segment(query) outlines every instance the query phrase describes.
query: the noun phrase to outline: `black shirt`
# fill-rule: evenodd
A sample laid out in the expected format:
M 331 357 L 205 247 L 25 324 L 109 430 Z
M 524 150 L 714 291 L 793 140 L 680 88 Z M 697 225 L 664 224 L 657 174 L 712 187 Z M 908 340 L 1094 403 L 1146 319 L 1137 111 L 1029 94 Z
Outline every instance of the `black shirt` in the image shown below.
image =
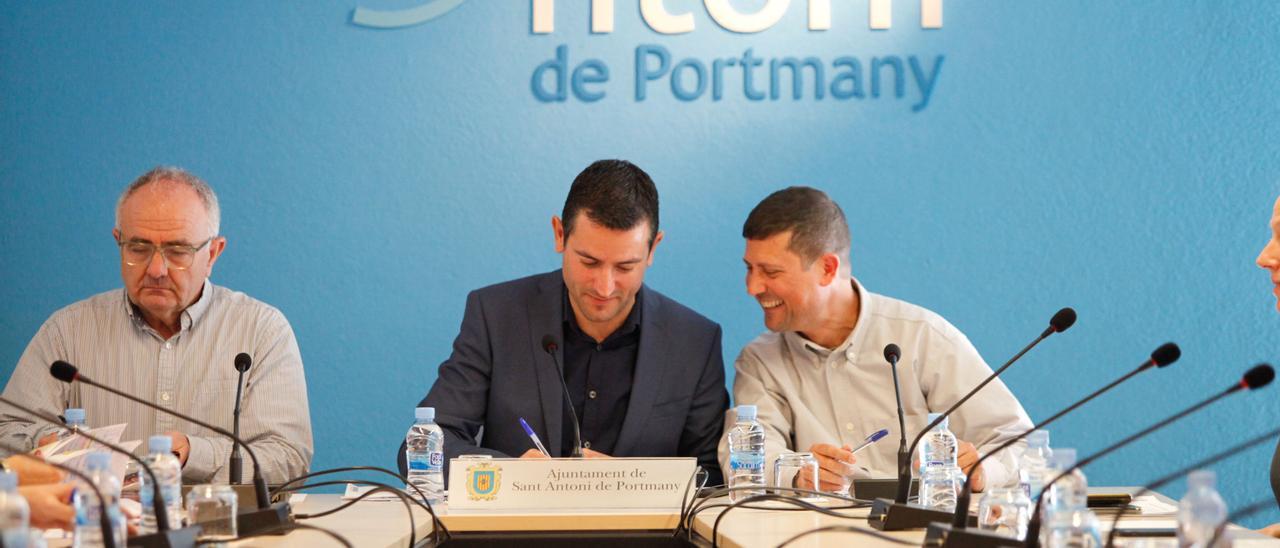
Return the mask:
M 584 447 L 607 454 L 613 454 L 629 403 L 640 335 L 640 314 L 643 289 L 637 292 L 635 302 L 623 324 L 599 343 L 581 330 L 577 323 L 566 290 L 563 295 L 564 374 L 571 400 L 581 422 L 580 427 Z M 574 445 L 572 418 L 566 408 L 561 448 L 563 456 L 571 455 Z

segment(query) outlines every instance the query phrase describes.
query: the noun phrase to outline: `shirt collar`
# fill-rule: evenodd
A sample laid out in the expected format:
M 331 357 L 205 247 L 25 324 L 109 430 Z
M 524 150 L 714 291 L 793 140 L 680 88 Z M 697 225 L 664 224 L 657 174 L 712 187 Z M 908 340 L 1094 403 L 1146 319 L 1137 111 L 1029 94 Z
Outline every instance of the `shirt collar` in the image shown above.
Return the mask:
M 213 298 L 214 287 L 212 283 L 206 279 L 202 287 L 200 297 L 183 311 L 180 316 L 181 330 L 185 331 L 190 329 L 194 324 L 200 320 L 207 311 Z M 127 289 L 122 289 L 122 304 L 129 318 L 136 324 L 149 328 L 140 310 L 129 298 Z

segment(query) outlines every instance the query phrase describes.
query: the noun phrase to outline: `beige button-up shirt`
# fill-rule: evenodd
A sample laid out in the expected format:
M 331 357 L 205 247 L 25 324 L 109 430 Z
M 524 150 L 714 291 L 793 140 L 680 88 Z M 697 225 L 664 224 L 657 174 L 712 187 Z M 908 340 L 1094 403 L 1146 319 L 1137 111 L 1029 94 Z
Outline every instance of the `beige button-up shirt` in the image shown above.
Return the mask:
M 735 362 L 734 403 L 758 405 L 758 419 L 766 431 L 766 477 L 772 483 L 772 462 L 781 452 L 807 451 L 812 444 L 857 445 L 876 430 L 888 429 L 891 434 L 857 454 L 857 463 L 868 477 L 896 478 L 899 430 L 891 369 L 882 354 L 886 344 L 895 343 L 901 348 L 898 376 L 902 394 L 908 443 L 927 423 L 927 413 L 944 411 L 993 372 L 966 337 L 939 315 L 915 305 L 866 291 L 856 280 L 851 281 L 860 296 L 860 313 L 856 326 L 845 341 L 837 348 L 824 348 L 793 332 L 762 334 L 744 348 Z M 998 378 L 959 408 L 950 418 L 950 428 L 959 439 L 973 443 L 981 455 L 1032 427 L 1029 417 L 1007 387 Z M 988 486 L 1011 486 L 1018 482 L 1016 463 L 1024 445 L 1020 443 L 984 462 Z M 718 455 L 727 477 L 730 473 L 726 436 L 736 420 L 733 411 L 727 412 L 725 432 Z
M 88 378 L 232 431 L 232 414 L 239 375 L 233 365 L 235 354 L 248 352 L 254 361 L 245 375 L 240 433 L 261 460 L 264 478 L 274 484 L 307 472 L 314 451 L 303 367 L 295 335 L 282 312 L 244 294 L 205 282 L 200 298 L 181 314 L 181 331 L 166 341 L 143 320 L 122 289 L 102 293 L 59 310 L 45 322 L 26 349 L 3 392 L 5 397 L 52 415 L 61 415 L 66 407 L 84 407 L 89 428 L 128 422 L 122 440 L 141 440 L 139 452 L 146 452 L 146 437 L 172 430 L 187 434 L 192 448 L 182 474 L 186 483 L 227 482 L 231 441 L 216 433 L 92 387 L 62 383 L 51 377 L 48 369 L 54 360 L 67 360 Z M 40 437 L 57 429 L 0 404 L 0 441 L 30 451 Z M 248 454 L 243 454 L 245 479 L 251 477 L 252 463 Z

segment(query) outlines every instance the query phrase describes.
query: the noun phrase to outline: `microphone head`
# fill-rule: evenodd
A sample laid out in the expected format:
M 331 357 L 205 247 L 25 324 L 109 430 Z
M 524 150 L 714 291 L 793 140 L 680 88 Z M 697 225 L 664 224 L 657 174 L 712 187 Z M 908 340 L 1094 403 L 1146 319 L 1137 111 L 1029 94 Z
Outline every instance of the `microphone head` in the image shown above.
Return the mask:
M 1181 351 L 1178 345 L 1172 342 L 1169 342 L 1162 345 L 1152 352 L 1151 357 L 1151 361 L 1158 367 L 1164 367 L 1178 360 L 1181 355 Z
M 1059 310 L 1050 320 L 1050 326 L 1054 332 L 1060 333 L 1071 327 L 1075 322 L 1077 318 L 1076 312 L 1071 307 L 1066 307 Z
M 545 334 L 541 341 L 542 347 L 544 351 L 550 354 L 554 353 L 558 347 L 557 339 L 552 334 Z
M 1256 389 L 1267 385 L 1275 378 L 1275 372 L 1271 365 L 1264 363 L 1260 363 L 1246 372 L 1242 380 L 1242 384 L 1249 389 Z
M 886 345 L 883 352 L 886 360 L 891 364 L 895 364 L 899 361 L 901 353 L 900 348 L 895 344 L 891 343 Z
M 238 372 L 243 373 L 247 371 L 252 366 L 252 359 L 250 355 L 242 352 L 236 355 L 234 359 L 234 367 Z
M 78 375 L 78 371 L 76 367 L 65 361 L 60 360 L 53 362 L 50 368 L 50 372 L 53 377 L 63 382 L 69 383 L 75 380 Z

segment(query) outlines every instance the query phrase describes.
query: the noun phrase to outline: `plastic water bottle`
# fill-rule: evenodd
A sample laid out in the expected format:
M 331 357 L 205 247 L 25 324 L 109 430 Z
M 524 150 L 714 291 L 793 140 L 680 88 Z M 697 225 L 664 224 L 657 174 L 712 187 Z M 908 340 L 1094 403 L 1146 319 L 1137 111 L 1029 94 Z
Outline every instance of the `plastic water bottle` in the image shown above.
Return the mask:
M 110 470 L 111 455 L 105 452 L 96 452 L 86 455 L 86 473 L 101 492 L 105 503 L 105 508 L 101 506 L 97 497 L 92 489 L 86 486 L 77 489 L 73 502 L 76 511 L 73 547 L 78 548 L 95 548 L 104 546 L 100 520 L 101 513 L 106 512 L 111 522 L 112 533 L 116 546 L 125 546 L 126 530 L 125 518 L 119 507 L 121 483 Z
M 178 459 L 172 455 L 172 440 L 169 436 L 157 435 L 149 438 L 149 454 L 142 459 L 154 472 L 159 484 L 170 527 L 175 528 L 181 527 L 183 518 L 181 488 L 181 465 Z M 139 478 L 139 498 L 142 508 L 142 513 L 139 530 L 143 535 L 157 532 L 158 526 L 153 504 L 154 494 L 149 475 L 140 469 Z
M 1035 501 L 1041 494 L 1045 482 L 1052 478 L 1046 476 L 1049 458 L 1053 453 L 1049 445 L 1049 432 L 1042 430 L 1035 430 L 1027 438 L 1027 446 L 1026 450 L 1020 459 L 1019 473 L 1021 486 L 1029 499 Z
M 1095 514 L 1087 508 L 1087 479 L 1081 471 L 1077 469 L 1049 486 L 1042 495 L 1046 497 L 1042 519 L 1041 544 L 1047 548 L 1097 548 L 1103 546 L 1099 522 Z M 1069 448 L 1063 448 L 1054 451 L 1049 460 L 1048 480 L 1075 466 L 1076 462 L 1076 450 Z
M 955 435 L 949 431 L 949 417 L 944 419 L 922 438 L 917 450 L 918 467 L 918 475 L 923 479 L 926 468 L 933 464 L 938 464 L 946 466 L 955 466 L 957 462 L 957 441 Z M 927 420 L 930 424 L 939 417 L 941 413 L 930 413 Z
M 0 472 L 0 544 L 7 548 L 25 547 L 30 536 L 29 529 L 30 511 L 28 503 L 18 492 L 18 476 L 12 472 Z
M 957 466 L 957 439 L 949 430 L 949 418 L 945 418 L 922 438 L 918 456 L 920 463 L 920 490 L 919 503 L 924 506 L 953 512 L 959 491 L 962 487 L 965 479 L 963 473 Z M 928 421 L 933 423 L 941 414 L 930 414 Z
M 737 501 L 751 496 L 764 494 L 765 479 L 764 475 L 765 453 L 765 434 L 761 425 L 756 420 L 758 408 L 754 405 L 739 405 L 736 409 L 736 423 L 729 433 L 728 440 L 730 455 L 730 473 L 728 487 L 746 487 L 757 486 L 760 488 L 729 492 L 732 501 Z
M 1229 546 L 1231 542 L 1224 530 L 1228 513 L 1227 505 L 1216 490 L 1216 474 L 1209 470 L 1198 470 L 1190 473 L 1187 480 L 1188 488 L 1186 495 L 1179 502 L 1177 517 L 1177 531 L 1180 547 L 1207 548 L 1216 536 L 1215 548 Z
M 417 486 L 432 503 L 443 501 L 443 447 L 444 441 L 442 429 L 434 423 L 435 411 L 433 407 L 417 407 L 415 411 L 415 421 L 406 435 L 406 461 L 408 469 L 407 478 L 410 484 L 405 487 L 411 495 L 417 496 L 417 492 L 411 486 Z
M 65 408 L 63 416 L 67 429 L 60 430 L 58 434 L 58 439 L 61 440 L 69 438 L 78 432 L 87 430 L 86 415 L 85 410 L 81 408 Z

